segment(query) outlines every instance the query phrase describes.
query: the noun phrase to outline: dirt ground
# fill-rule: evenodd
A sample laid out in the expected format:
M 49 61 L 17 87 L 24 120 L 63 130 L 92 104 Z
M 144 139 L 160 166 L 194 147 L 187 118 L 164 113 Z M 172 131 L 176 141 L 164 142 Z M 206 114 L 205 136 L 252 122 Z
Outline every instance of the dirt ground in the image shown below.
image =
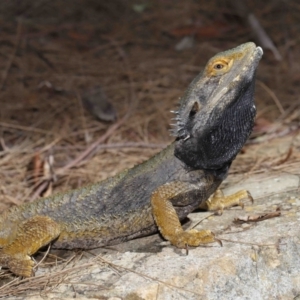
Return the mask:
M 216 53 L 249 41 L 257 42 L 255 34 L 227 1 L 183 1 L 161 0 L 139 1 L 51 0 L 0 1 L 0 212 L 11 206 L 34 200 L 40 196 L 75 188 L 104 179 L 147 159 L 173 140 L 169 132 L 172 115 L 169 111 L 176 108 L 179 99 L 188 85 L 210 57 Z M 266 49 L 257 74 L 256 99 L 258 110 L 256 124 L 251 138 L 231 168 L 230 174 L 237 178 L 255 173 L 266 173 L 280 170 L 299 175 L 300 158 L 298 145 L 293 144 L 293 139 L 299 135 L 300 101 L 299 93 L 300 75 L 300 4 L 296 1 L 248 1 L 248 8 L 260 22 L 280 53 L 281 59 L 276 58 L 273 52 Z M 114 107 L 117 118 L 110 122 L 100 121 L 87 110 L 82 102 L 86 93 L 100 86 L 105 93 L 109 107 Z M 267 156 L 261 155 L 265 148 L 275 144 L 274 149 L 288 140 L 290 144 L 285 152 L 269 151 Z M 0 274 L 6 283 L 14 278 L 4 269 Z M 8 294 L 13 295 L 20 283 L 19 281 Z M 182 46 L 184 38 L 189 42 Z

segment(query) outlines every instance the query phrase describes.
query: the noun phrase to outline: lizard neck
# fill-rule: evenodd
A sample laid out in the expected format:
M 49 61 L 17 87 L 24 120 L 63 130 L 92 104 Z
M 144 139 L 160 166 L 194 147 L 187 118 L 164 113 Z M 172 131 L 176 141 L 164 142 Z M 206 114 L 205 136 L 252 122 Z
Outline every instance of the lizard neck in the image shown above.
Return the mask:
M 195 131 L 191 133 L 191 137 L 187 139 L 177 139 L 175 147 L 175 156 L 185 163 L 187 165 L 195 169 L 214 170 L 221 174 L 228 169 L 230 165 L 243 146 L 252 131 L 255 119 L 256 109 L 253 101 L 254 87 L 254 81 L 246 87 L 246 91 L 229 106 L 223 112 L 219 112 L 219 116 L 212 125 L 205 130 L 201 131 Z

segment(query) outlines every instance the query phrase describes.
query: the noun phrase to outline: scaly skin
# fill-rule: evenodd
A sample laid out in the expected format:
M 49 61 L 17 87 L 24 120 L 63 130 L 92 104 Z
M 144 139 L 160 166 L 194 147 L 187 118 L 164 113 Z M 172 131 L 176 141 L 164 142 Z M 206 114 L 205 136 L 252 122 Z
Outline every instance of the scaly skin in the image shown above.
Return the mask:
M 12 208 L 0 215 L 0 264 L 18 275 L 27 277 L 33 275 L 32 269 L 33 263 L 30 257 L 41 247 L 52 241 L 55 248 L 71 249 L 76 248 L 88 249 L 118 243 L 155 232 L 159 229 L 164 237 L 177 247 L 196 246 L 200 244 L 217 241 L 210 231 L 196 231 L 184 232 L 179 221 L 209 199 L 207 206 L 218 210 L 240 203 L 241 198 L 249 197 L 245 191 L 231 198 L 212 196 L 226 175 L 230 165 L 248 137 L 253 125 L 255 113 L 253 106 L 253 92 L 255 71 L 263 52 L 252 43 L 248 43 L 219 54 L 210 60 L 204 70 L 193 82 L 182 99 L 177 114 L 176 141 L 149 160 L 129 170 L 125 170 L 118 175 L 98 183 L 65 193 L 41 199 L 31 203 Z M 236 129 L 231 129 L 227 120 L 232 121 Z M 215 140 L 221 134 L 221 141 Z M 217 147 L 219 154 L 212 150 Z M 229 145 L 227 141 L 232 140 L 233 144 Z M 242 113 L 236 117 L 236 111 Z M 233 131 L 238 133 L 232 135 Z

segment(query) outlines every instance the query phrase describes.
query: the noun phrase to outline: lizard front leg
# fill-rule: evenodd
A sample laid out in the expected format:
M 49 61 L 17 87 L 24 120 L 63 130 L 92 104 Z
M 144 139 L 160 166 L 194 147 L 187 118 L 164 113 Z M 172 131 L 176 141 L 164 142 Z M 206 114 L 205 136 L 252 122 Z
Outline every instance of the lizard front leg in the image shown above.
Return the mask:
M 20 276 L 29 277 L 33 275 L 33 267 L 34 263 L 30 256 L 59 236 L 61 230 L 59 225 L 49 217 L 45 216 L 35 216 L 19 224 L 16 230 L 15 236 L 12 239 L 11 236 L 5 245 L 5 240 L 2 240 L 3 249 L 0 249 L 0 265 L 9 268 L 10 271 Z
M 180 223 L 177 213 L 170 200 L 181 193 L 187 192 L 191 189 L 190 184 L 183 182 L 171 182 L 163 185 L 156 189 L 153 193 L 151 197 L 152 210 L 154 218 L 159 229 L 164 238 L 168 240 L 175 246 L 179 248 L 185 248 L 188 246 L 198 246 L 201 244 L 203 244 L 215 242 L 219 242 L 211 231 L 205 230 L 198 231 L 194 229 L 188 231 L 184 231 Z
M 178 194 L 186 192 L 190 190 L 190 184 L 183 182 L 173 182 L 162 185 L 153 192 L 151 199 L 152 209 L 155 221 L 163 237 L 179 248 L 184 248 L 188 246 L 200 246 L 198 245 L 214 242 L 219 242 L 211 231 L 205 230 L 198 231 L 194 229 L 188 231 L 184 231 L 181 225 L 175 209 L 174 208 L 170 200 Z M 219 189 L 200 207 L 209 210 L 217 211 L 220 215 L 223 211 L 223 209 L 238 205 L 243 207 L 243 202 L 240 200 L 248 199 L 253 202 L 253 198 L 248 191 L 244 190 L 239 191 L 232 195 L 228 196 L 224 196 L 221 190 Z

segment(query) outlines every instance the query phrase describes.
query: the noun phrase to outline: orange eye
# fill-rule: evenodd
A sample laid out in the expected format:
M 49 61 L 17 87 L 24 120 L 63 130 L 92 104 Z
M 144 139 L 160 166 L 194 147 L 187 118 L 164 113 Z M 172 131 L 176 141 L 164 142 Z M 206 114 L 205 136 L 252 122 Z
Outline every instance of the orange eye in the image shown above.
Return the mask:
M 215 65 L 214 64 L 214 69 L 219 70 L 223 69 L 224 67 L 224 65 L 219 63 Z
M 228 72 L 231 68 L 233 64 L 233 59 L 225 57 L 226 58 L 221 57 L 217 57 L 217 58 L 209 62 L 209 63 L 207 66 L 207 73 L 211 76 L 219 76 L 224 74 Z

